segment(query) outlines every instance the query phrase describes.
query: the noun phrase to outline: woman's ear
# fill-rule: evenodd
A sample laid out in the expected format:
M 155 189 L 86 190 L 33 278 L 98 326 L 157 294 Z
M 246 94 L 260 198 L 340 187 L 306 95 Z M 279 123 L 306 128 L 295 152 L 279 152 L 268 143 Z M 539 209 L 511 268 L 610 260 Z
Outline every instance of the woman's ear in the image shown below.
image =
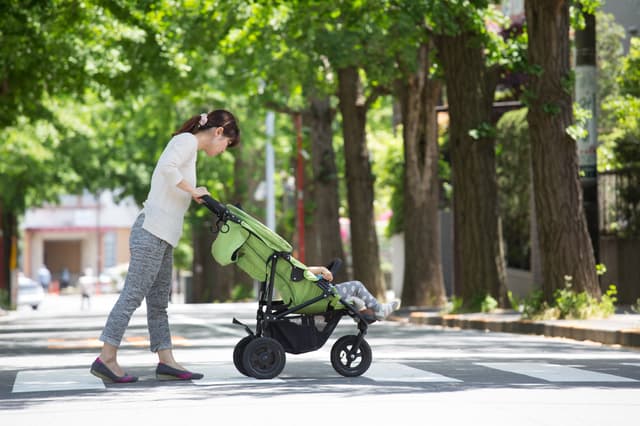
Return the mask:
M 222 136 L 224 132 L 224 128 L 222 127 L 217 127 L 215 130 L 215 136 Z

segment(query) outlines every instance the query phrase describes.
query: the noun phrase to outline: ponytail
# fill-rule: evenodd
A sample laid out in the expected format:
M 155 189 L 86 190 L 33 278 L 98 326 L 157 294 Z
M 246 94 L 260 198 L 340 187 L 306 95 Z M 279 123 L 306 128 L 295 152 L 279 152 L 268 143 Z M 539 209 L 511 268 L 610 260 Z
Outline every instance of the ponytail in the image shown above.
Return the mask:
M 182 133 L 190 133 L 195 134 L 208 129 L 212 128 L 223 127 L 223 136 L 228 137 L 230 140 L 229 146 L 232 147 L 240 143 L 240 131 L 235 118 L 231 113 L 225 110 L 216 110 L 211 112 L 193 116 L 186 121 L 182 125 L 172 136 Z

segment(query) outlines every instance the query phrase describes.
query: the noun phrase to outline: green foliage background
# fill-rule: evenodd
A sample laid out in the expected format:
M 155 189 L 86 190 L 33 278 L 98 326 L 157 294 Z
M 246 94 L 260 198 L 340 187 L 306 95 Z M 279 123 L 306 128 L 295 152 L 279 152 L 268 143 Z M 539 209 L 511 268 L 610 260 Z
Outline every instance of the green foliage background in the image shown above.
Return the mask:
M 416 46 L 431 34 L 450 34 L 465 28 L 476 32 L 488 47 L 488 61 L 511 70 L 523 68 L 523 37 L 506 41 L 487 30 L 486 22 L 504 23 L 500 13 L 485 0 L 427 1 L 360 0 L 348 2 L 308 0 L 277 1 L 213 0 L 47 0 L 37 1 L 1 0 L 0 35 L 0 206 L 20 216 L 29 207 L 57 201 L 61 194 L 114 189 L 120 197 L 132 195 L 139 204 L 145 199 L 153 166 L 173 131 L 191 115 L 218 108 L 227 108 L 239 116 L 242 134 L 241 154 L 232 150 L 219 158 L 199 160 L 198 180 L 222 200 L 233 202 L 235 185 L 243 184 L 247 211 L 263 218 L 263 204 L 252 199 L 253 191 L 263 178 L 265 136 L 264 119 L 267 109 L 288 112 L 305 108 L 310 97 L 336 94 L 336 69 L 354 64 L 360 68 L 363 99 L 374 93 L 381 94 L 368 113 L 367 131 L 376 183 L 375 212 L 394 211 L 389 233 L 402 231 L 403 164 L 401 132 L 393 127 L 393 101 L 388 94 L 392 82 L 412 70 Z M 624 194 L 624 231 L 629 235 L 640 235 L 640 91 L 640 40 L 633 38 L 628 56 L 622 54 L 623 29 L 609 16 L 598 12 L 599 114 L 599 170 L 626 169 L 632 183 Z M 509 264 L 522 267 L 528 265 L 528 159 L 525 110 L 506 114 L 498 125 L 498 172 L 501 210 Z M 284 183 L 294 174 L 295 137 L 288 114 L 279 114 L 275 140 L 278 200 L 285 208 L 291 196 Z M 201 222 L 204 211 L 192 209 L 184 239 L 175 255 L 182 268 L 190 265 L 190 229 Z M 441 134 L 440 176 L 443 182 L 442 207 L 447 208 L 449 165 L 447 158 L 447 134 Z M 340 116 L 335 118 L 333 131 L 339 173 L 344 173 Z M 293 210 L 284 208 L 277 228 L 288 240 L 293 233 Z M 234 179 L 235 155 L 243 155 L 242 184 Z M 342 214 L 346 216 L 345 188 L 341 186 Z M 441 77 L 437 64 L 431 73 Z M 583 0 L 590 8 L 598 2 Z

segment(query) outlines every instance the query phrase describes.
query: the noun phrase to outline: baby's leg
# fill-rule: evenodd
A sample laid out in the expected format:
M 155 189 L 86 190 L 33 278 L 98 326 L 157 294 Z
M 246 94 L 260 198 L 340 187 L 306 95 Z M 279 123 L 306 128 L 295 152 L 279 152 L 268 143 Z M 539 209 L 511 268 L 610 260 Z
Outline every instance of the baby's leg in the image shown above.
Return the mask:
M 335 285 L 337 291 L 340 296 L 344 299 L 350 296 L 354 296 L 362 299 L 365 303 L 367 308 L 373 309 L 375 312 L 379 307 L 379 303 L 375 298 L 366 288 L 360 281 L 347 281 L 349 282 L 340 283 Z

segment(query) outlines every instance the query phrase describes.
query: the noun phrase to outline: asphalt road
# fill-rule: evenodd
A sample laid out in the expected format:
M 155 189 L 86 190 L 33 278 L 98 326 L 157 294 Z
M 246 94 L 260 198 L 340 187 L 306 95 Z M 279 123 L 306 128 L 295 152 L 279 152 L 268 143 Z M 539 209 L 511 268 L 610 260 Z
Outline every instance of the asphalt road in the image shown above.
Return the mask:
M 0 425 L 132 424 L 138 422 L 157 424 L 257 424 L 324 424 L 337 422 L 434 424 L 467 425 L 604 425 L 616 421 L 634 424 L 640 412 L 640 351 L 541 337 L 461 330 L 388 322 L 372 324 L 367 339 L 373 350 L 373 365 L 361 378 L 342 378 L 332 368 L 328 357 L 332 343 L 339 337 L 357 332 L 354 322 L 344 318 L 323 349 L 302 355 L 288 355 L 283 373 L 273 380 L 256 380 L 237 373 L 231 360 L 233 347 L 246 333 L 230 322 L 234 316 L 254 326 L 256 304 L 170 305 L 170 316 L 177 360 L 192 369 L 206 374 L 204 380 L 179 383 L 158 382 L 154 377 L 155 359 L 148 349 L 144 307 L 135 313 L 120 353 L 120 362 L 130 373 L 140 376 L 140 382 L 128 385 L 105 385 L 87 372 L 101 345 L 97 339 L 115 296 L 106 295 L 94 298 L 91 309 L 81 311 L 79 296 L 49 297 L 37 312 L 24 309 L 0 319 Z

